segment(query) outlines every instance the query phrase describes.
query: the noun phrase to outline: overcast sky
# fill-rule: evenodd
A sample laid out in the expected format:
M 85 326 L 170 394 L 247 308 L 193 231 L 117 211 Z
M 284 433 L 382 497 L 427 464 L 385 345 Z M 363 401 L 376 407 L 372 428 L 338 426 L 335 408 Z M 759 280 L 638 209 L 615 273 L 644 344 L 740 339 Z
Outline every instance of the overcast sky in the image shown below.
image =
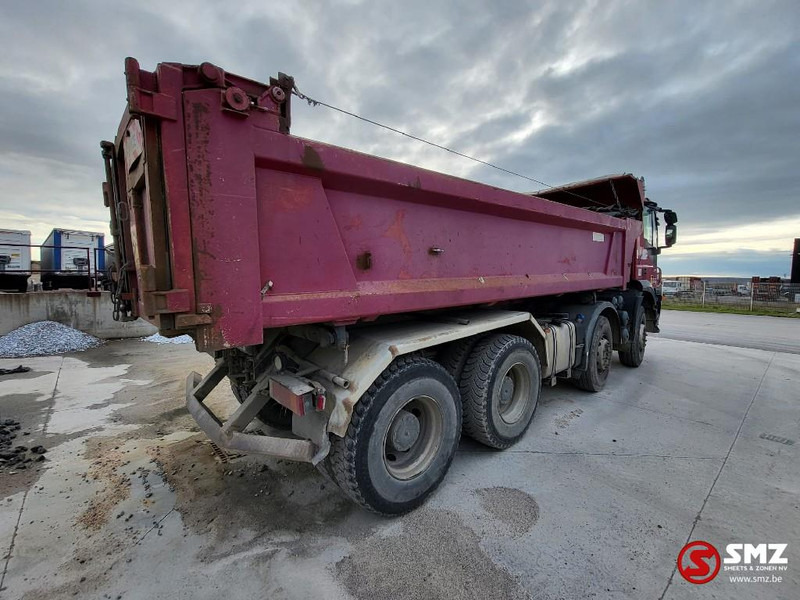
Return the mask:
M 262 80 L 281 71 L 291 74 L 307 94 L 555 185 L 621 171 L 646 177 L 648 197 L 679 213 L 679 245 L 661 255 L 665 274 L 782 275 L 789 273 L 792 238 L 800 236 L 800 8 L 798 0 L 738 2 L 488 1 L 199 2 L 5 1 L 0 4 L 0 228 L 31 229 L 34 243 L 41 243 L 52 227 L 107 231 L 107 213 L 99 191 L 103 173 L 98 141 L 114 136 L 125 102 L 123 60 L 130 54 L 149 71 L 159 62 L 214 62 L 229 71 Z M 293 133 L 521 191 L 532 191 L 529 183 L 318 107 L 314 109 L 294 100 Z

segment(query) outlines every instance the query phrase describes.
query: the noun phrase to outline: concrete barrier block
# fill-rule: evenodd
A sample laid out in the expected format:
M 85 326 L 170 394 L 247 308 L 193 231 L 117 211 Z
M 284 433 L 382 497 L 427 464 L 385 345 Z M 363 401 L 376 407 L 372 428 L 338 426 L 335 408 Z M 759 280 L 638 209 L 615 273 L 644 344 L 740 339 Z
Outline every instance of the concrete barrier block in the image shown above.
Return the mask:
M 88 297 L 86 291 L 59 290 L 48 292 L 30 292 L 22 294 L 0 293 L 0 335 L 3 335 L 23 325 L 34 322 L 48 320 L 64 324 L 102 339 L 144 337 L 157 332 L 157 328 L 148 322 L 141 319 L 130 322 L 115 322 L 112 317 L 113 307 L 110 292 L 102 292 L 98 295 Z

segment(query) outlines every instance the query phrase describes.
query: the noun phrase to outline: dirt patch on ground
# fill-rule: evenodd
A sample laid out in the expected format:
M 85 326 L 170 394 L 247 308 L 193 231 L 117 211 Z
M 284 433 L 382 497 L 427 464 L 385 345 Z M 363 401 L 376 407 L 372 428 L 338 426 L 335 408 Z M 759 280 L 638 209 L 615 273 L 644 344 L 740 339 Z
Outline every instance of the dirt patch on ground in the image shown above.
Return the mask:
M 227 538 L 243 528 L 265 533 L 278 530 L 310 534 L 336 534 L 338 530 L 347 531 L 342 525 L 358 508 L 343 496 L 337 487 L 328 481 L 309 464 L 251 456 L 236 458 L 226 462 L 204 437 L 200 435 L 153 450 L 153 455 L 162 472 L 163 477 L 176 494 L 176 508 L 181 514 L 185 525 L 197 534 L 214 533 L 221 538 Z
M 87 440 L 87 448 L 86 457 L 92 461 L 87 473 L 83 475 L 84 479 L 102 482 L 103 487 L 90 502 L 88 508 L 77 517 L 77 524 L 91 530 L 99 530 L 107 523 L 112 510 L 122 501 L 129 497 L 131 488 L 131 482 L 127 474 L 122 473 L 121 469 L 129 463 L 118 447 L 111 446 L 114 440 Z
M 580 417 L 581 414 L 583 414 L 583 410 L 579 408 L 571 411 L 565 415 L 561 417 L 556 418 L 555 421 L 556 426 L 560 429 L 565 429 L 570 423 L 574 419 Z
M 509 572 L 492 561 L 479 545 L 479 538 L 454 512 L 422 508 L 403 519 L 397 531 L 388 536 L 374 535 L 357 545 L 351 554 L 336 564 L 337 575 L 349 592 L 358 599 L 374 600 L 399 598 L 427 600 L 434 598 L 452 598 L 513 599 L 530 597 Z
M 2 395 L 2 403 L 0 403 L 0 425 L 10 418 L 16 422 L 19 426 L 2 426 L 7 432 L 6 436 L 0 433 L 0 438 L 5 438 L 7 444 L 0 444 L 0 451 L 11 452 L 18 446 L 24 446 L 28 449 L 40 445 L 49 450 L 61 440 L 58 436 L 45 436 L 42 432 L 48 412 L 53 403 L 52 399 L 42 400 L 42 393 L 7 393 Z M 40 454 L 25 452 L 25 457 L 29 462 L 18 462 L 0 459 L 0 499 L 30 488 L 38 480 L 41 472 L 47 463 L 47 456 L 40 460 Z M 8 381 L 12 378 L 25 378 L 33 373 L 38 377 L 47 373 L 31 371 L 27 373 L 3 377 L 0 381 Z
M 528 532 L 539 519 L 539 506 L 533 497 L 519 489 L 503 487 L 493 487 L 475 490 L 481 501 L 482 508 L 508 528 L 514 537 L 518 537 Z

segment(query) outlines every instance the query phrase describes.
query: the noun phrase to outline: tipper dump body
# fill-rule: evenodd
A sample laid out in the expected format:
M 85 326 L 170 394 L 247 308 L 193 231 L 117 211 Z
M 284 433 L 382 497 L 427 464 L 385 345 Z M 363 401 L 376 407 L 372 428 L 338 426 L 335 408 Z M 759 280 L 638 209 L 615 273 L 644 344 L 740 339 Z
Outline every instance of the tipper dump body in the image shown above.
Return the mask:
M 263 85 L 213 68 L 161 63 L 155 73 L 143 72 L 131 58 L 126 63 L 129 107 L 112 150 L 107 150 L 116 185 L 106 187 L 106 195 L 128 200 L 115 230 L 130 280 L 126 299 L 129 315 L 146 317 L 167 330 L 191 331 L 203 351 L 262 343 L 264 328 L 322 322 L 351 323 L 387 314 L 487 303 L 628 285 L 642 223 L 497 188 L 290 135 L 288 105 L 291 84 L 287 78 Z M 628 206 L 642 210 L 642 184 L 631 177 L 619 187 Z M 596 204 L 576 192 L 574 199 L 590 208 Z
M 104 199 L 110 210 L 115 253 L 111 277 L 116 319 L 147 318 L 166 335 L 191 334 L 198 349 L 213 354 L 216 363 L 208 375 L 188 374 L 185 405 L 200 427 L 219 447 L 310 462 L 322 468 L 355 502 L 382 514 L 399 514 L 417 507 L 443 480 L 463 433 L 496 450 L 510 447 L 525 435 L 536 408 L 542 384 L 566 379 L 588 392 L 603 389 L 616 350 L 623 365 L 637 368 L 644 358 L 647 332 L 658 331 L 661 294 L 657 256 L 660 252 L 657 212 L 666 219 L 665 248 L 675 243 L 677 215 L 644 198 L 644 181 L 626 173 L 527 194 L 513 192 L 290 135 L 290 99 L 297 92 L 292 78 L 282 74 L 264 84 L 231 74 L 208 62 L 198 66 L 162 63 L 151 73 L 126 60 L 128 104 L 114 142 L 102 142 L 106 171 Z M 209 393 L 227 378 L 238 406 L 224 423 L 204 402 Z

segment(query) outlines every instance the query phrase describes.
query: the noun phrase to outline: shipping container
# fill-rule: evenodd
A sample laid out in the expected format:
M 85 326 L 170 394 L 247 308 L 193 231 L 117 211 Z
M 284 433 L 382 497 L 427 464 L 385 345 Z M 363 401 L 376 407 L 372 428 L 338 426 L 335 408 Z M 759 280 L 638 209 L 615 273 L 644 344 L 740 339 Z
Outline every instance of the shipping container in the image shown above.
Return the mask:
M 0 229 L 0 290 L 10 290 L 22 292 L 27 291 L 28 279 L 31 274 L 31 253 L 30 248 L 31 232 L 26 230 L 20 230 Z
M 103 233 L 62 229 L 52 230 L 42 245 L 41 254 L 42 284 L 45 289 L 73 288 L 78 289 L 86 289 L 91 286 L 96 274 L 105 270 L 105 256 L 104 237 Z

